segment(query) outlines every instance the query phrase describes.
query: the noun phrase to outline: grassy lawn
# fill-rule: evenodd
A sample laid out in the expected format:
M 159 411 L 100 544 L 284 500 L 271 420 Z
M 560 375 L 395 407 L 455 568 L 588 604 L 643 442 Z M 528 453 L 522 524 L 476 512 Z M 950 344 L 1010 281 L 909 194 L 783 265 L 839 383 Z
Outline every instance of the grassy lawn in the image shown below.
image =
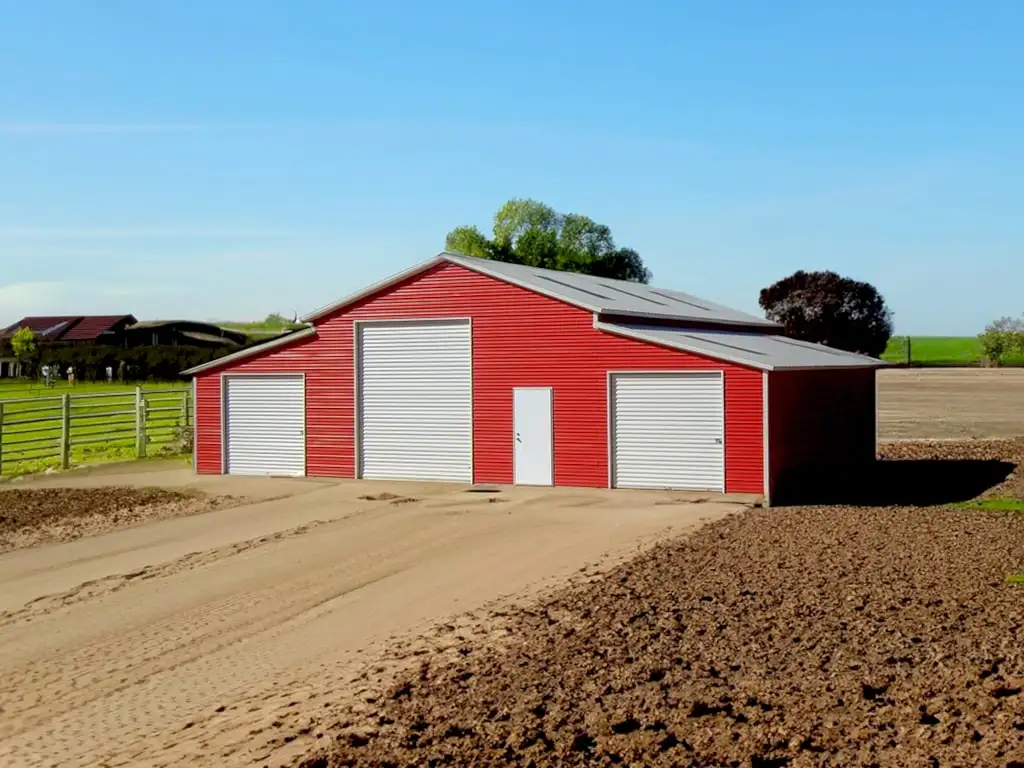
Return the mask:
M 953 505 L 960 508 L 999 511 L 1024 512 L 1024 501 L 1016 499 L 1006 498 L 990 498 L 986 499 L 978 499 Z
M 971 365 L 978 364 L 983 356 L 980 341 L 975 337 L 947 337 L 915 336 L 910 338 L 911 358 L 912 363 L 939 365 Z M 893 336 L 881 358 L 889 362 L 902 363 L 907 361 L 907 336 Z M 1024 365 L 1024 355 L 1017 355 L 1005 362 L 1015 365 Z
M 974 337 L 910 337 L 911 347 L 911 358 L 913 362 L 937 364 L 974 364 L 980 361 L 982 353 L 980 342 Z M 882 357 L 887 361 L 900 363 L 906 362 L 906 352 L 907 336 L 897 336 L 890 339 L 889 344 Z
M 105 382 L 78 382 L 75 387 L 69 386 L 66 380 L 57 381 L 53 387 L 45 388 L 41 381 L 17 379 L 0 379 L 0 400 L 59 396 L 65 393 L 78 395 L 116 392 L 135 393 L 136 383 L 121 384 L 117 382 L 109 384 Z M 148 382 L 141 385 L 146 392 L 169 389 L 181 390 L 189 387 L 188 382 Z
M 135 458 L 136 385 L 81 383 L 72 388 L 65 381 L 50 388 L 16 381 L 0 383 L 0 402 L 3 406 L 3 424 L 0 439 L 0 474 L 11 475 L 40 471 L 59 465 L 58 451 L 62 429 L 61 402 L 63 393 L 70 395 L 70 452 L 72 465 Z M 191 417 L 190 387 L 181 383 L 151 383 L 142 387 L 148 408 L 146 417 L 147 455 L 153 455 L 170 449 L 179 438 L 181 429 Z

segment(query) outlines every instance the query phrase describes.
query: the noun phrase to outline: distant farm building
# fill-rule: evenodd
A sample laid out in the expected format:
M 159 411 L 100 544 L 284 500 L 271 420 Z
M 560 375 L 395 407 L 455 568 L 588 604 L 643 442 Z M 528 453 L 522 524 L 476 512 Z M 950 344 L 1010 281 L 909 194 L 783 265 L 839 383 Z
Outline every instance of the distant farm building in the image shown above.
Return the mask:
M 119 336 L 126 327 L 137 322 L 133 315 L 119 315 L 117 316 L 48 316 L 26 317 L 6 328 L 0 334 L 0 340 L 9 341 L 18 330 L 25 328 L 32 330 L 39 344 L 64 343 L 85 343 L 106 344 L 117 343 Z
M 133 315 L 112 316 L 36 316 L 26 317 L 0 331 L 0 378 L 15 377 L 22 375 L 22 362 L 9 351 L 10 341 L 19 329 L 28 328 L 33 332 L 39 345 L 118 344 L 125 327 L 137 322 Z
M 10 341 L 19 329 L 28 328 L 34 333 L 37 344 L 43 349 L 89 346 L 128 348 L 146 346 L 186 346 L 229 351 L 247 344 L 246 333 L 222 328 L 214 324 L 187 320 L 139 321 L 131 314 L 111 316 L 38 316 L 26 317 L 0 330 L 0 378 L 22 376 L 23 364 L 10 350 Z
M 141 346 L 180 345 L 207 347 L 236 347 L 247 343 L 247 336 L 243 332 L 225 329 L 213 324 L 186 320 L 170 320 L 166 321 L 146 321 L 138 322 L 125 328 L 122 334 L 127 347 Z
M 247 343 L 246 333 L 222 328 L 216 324 L 186 320 L 137 321 L 133 315 L 113 316 L 60 316 L 26 317 L 0 331 L 0 341 L 9 341 L 20 328 L 31 328 L 39 345 L 79 343 L 111 345 L 122 347 L 171 345 L 182 345 L 206 347 L 236 347 Z

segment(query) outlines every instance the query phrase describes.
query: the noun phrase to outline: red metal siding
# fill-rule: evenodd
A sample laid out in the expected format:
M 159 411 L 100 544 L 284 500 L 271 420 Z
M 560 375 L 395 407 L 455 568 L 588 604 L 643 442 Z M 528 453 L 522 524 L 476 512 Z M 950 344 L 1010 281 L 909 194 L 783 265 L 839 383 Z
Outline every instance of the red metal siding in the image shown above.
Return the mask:
M 772 492 L 794 472 L 811 468 L 838 468 L 874 460 L 876 452 L 875 369 L 848 369 L 844 370 L 782 371 L 769 373 L 769 473 Z
M 473 339 L 474 473 L 476 482 L 508 483 L 512 481 L 512 388 L 516 386 L 552 386 L 554 393 L 555 485 L 605 487 L 608 483 L 607 371 L 716 369 L 725 371 L 726 483 L 728 492 L 762 493 L 762 372 L 595 331 L 591 313 L 452 264 L 444 264 L 347 308 L 317 324 L 318 337 L 230 366 L 229 372 L 304 372 L 307 377 L 307 463 L 309 475 L 354 477 L 353 320 L 472 317 Z M 200 422 L 199 471 L 220 472 L 220 406 L 218 382 L 221 370 L 200 375 L 199 408 L 211 410 Z
M 200 473 L 220 473 L 222 469 L 221 436 L 221 404 L 220 373 L 214 372 L 196 377 L 195 408 L 196 429 L 195 460 L 196 470 Z

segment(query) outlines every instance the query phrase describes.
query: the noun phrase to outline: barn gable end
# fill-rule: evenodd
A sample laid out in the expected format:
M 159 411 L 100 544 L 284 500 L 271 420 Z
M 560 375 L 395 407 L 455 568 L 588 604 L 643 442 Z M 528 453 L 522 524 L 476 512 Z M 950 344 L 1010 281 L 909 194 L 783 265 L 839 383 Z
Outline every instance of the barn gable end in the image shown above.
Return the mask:
M 306 475 L 348 478 L 356 477 L 355 321 L 365 320 L 413 320 L 472 318 L 472 461 L 474 482 L 507 483 L 513 482 L 512 391 L 514 387 L 552 387 L 553 397 L 554 447 L 554 485 L 602 487 L 609 486 L 609 372 L 646 371 L 721 371 L 724 383 L 725 491 L 761 494 L 764 488 L 763 375 L 760 370 L 598 330 L 592 312 L 444 260 L 314 319 L 315 333 L 284 345 L 196 373 L 197 436 L 196 463 L 198 472 L 223 472 L 222 378 L 223 374 L 298 373 L 305 375 Z

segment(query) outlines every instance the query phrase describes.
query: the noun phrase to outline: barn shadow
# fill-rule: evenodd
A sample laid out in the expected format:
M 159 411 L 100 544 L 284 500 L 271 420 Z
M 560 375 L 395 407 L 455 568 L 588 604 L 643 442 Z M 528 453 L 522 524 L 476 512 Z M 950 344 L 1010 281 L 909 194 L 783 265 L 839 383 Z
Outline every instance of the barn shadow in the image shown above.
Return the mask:
M 942 459 L 890 460 L 878 460 L 858 468 L 811 468 L 793 472 L 779 482 L 772 504 L 777 506 L 808 505 L 905 506 L 929 506 L 969 501 L 1004 482 L 1016 468 L 1013 462 L 1000 460 Z

